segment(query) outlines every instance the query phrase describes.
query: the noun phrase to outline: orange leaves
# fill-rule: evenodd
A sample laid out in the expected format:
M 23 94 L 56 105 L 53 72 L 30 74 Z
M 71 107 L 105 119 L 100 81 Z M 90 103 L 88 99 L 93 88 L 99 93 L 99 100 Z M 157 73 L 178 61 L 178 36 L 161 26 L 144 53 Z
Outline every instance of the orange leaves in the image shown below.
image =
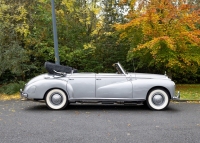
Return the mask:
M 115 24 L 115 28 L 118 30 L 125 30 L 131 27 L 132 28 L 138 26 L 143 22 L 143 18 L 141 17 L 137 17 L 139 18 L 135 18 L 132 20 L 129 21 L 131 22 L 126 23 L 122 25 L 123 24 Z
M 122 5 L 128 3 L 128 0 L 121 0 L 120 2 L 119 0 L 119 5 Z
M 143 44 L 138 45 L 137 48 L 134 49 L 134 51 L 138 51 L 145 48 L 149 49 L 150 52 L 153 57 L 156 55 L 163 45 L 163 44 L 167 46 L 170 50 L 175 51 L 176 49 L 176 47 L 175 47 L 173 39 L 170 38 L 166 36 L 161 37 L 155 38 L 154 39 L 150 41 Z
M 180 0 L 179 2 L 171 0 L 153 0 L 149 1 L 141 0 L 138 4 L 139 6 L 133 10 L 132 9 L 127 17 L 130 19 L 128 23 L 124 24 L 120 24 L 116 25 L 116 29 L 122 31 L 121 37 L 120 38 L 124 39 L 126 38 L 130 41 L 131 49 L 129 52 L 128 57 L 131 61 L 131 57 L 136 57 L 147 61 L 140 61 L 143 62 L 153 62 L 157 63 L 162 62 L 166 65 L 161 65 L 161 66 L 173 68 L 177 67 L 182 68 L 180 69 L 190 67 L 188 70 L 196 69 L 195 66 L 200 66 L 200 58 L 199 54 L 195 54 L 195 51 L 200 51 L 200 10 L 196 9 L 193 5 L 187 4 L 184 0 Z M 144 54 L 148 55 L 148 58 L 143 58 Z
M 196 34 L 189 33 L 187 36 L 189 41 L 194 45 L 196 46 L 200 46 L 200 37 L 199 39 L 200 34 L 198 35 L 194 35 Z

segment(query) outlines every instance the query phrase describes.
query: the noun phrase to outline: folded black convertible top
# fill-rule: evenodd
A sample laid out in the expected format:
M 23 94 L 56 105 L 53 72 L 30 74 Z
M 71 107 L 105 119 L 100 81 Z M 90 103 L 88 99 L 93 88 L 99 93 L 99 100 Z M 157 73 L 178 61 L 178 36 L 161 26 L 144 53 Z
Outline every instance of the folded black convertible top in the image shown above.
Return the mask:
M 58 74 L 56 72 L 68 73 L 72 73 L 73 70 L 73 73 L 77 72 L 77 70 L 72 68 L 72 67 L 60 65 L 58 65 L 54 63 L 49 62 L 45 62 L 45 67 L 48 72 L 48 73 L 53 74 Z

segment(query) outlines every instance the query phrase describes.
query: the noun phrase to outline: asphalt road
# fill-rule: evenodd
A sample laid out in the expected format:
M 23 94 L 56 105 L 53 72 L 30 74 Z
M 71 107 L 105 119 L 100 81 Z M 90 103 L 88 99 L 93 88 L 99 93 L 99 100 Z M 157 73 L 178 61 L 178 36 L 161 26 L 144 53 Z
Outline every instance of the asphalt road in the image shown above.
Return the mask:
M 66 110 L 54 111 L 48 109 L 44 103 L 37 103 L 29 101 L 28 102 L 20 101 L 0 101 L 0 143 L 200 143 L 200 104 L 178 103 L 170 103 L 169 107 L 164 111 L 153 111 L 149 110 L 143 106 L 121 106 L 87 105 L 72 105 Z

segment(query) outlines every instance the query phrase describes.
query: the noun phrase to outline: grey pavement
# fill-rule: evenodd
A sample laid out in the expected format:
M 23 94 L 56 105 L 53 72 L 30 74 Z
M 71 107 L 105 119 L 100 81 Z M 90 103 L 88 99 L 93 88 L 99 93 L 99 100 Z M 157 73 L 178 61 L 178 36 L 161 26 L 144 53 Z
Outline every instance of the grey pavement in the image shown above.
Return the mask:
M 28 101 L 21 101 L 14 100 L 10 101 L 0 101 L 0 143 L 200 143 L 200 104 L 190 103 L 170 103 L 169 107 L 164 111 L 152 111 L 141 105 L 137 106 L 109 105 L 110 106 L 100 105 L 71 105 L 65 110 L 54 111 L 48 109 L 44 103 L 39 103 Z

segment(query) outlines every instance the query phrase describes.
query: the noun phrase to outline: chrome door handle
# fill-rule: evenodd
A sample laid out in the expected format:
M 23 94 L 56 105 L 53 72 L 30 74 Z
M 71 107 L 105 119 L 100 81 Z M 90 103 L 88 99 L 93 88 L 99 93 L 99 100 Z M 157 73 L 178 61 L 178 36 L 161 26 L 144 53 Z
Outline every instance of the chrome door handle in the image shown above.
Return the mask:
M 68 79 L 71 80 L 75 80 L 73 79 Z
M 95 79 L 98 80 L 102 80 L 100 79 Z

